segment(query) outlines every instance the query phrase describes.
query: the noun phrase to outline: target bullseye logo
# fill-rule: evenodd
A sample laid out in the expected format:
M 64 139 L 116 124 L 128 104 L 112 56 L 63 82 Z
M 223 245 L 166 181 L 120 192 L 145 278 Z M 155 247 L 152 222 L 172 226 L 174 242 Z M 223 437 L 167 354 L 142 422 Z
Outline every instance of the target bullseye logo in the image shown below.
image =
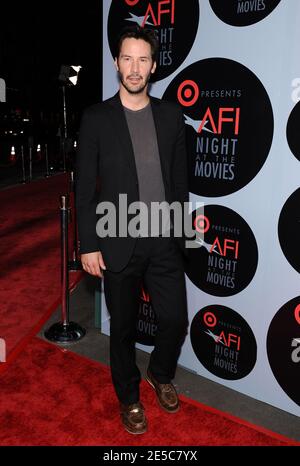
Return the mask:
M 200 214 L 196 216 L 193 224 L 196 231 L 203 234 L 207 232 L 208 231 L 210 227 L 210 223 L 208 218 L 204 215 L 202 214 Z
M 188 55 L 193 45 L 197 32 L 199 24 L 199 0 L 190 0 L 186 3 L 181 0 L 112 0 L 109 12 L 107 29 L 109 46 L 114 59 L 116 55 L 116 39 L 123 28 L 136 25 L 154 30 L 157 36 L 159 47 L 156 72 L 151 76 L 151 80 L 158 81 L 165 78 L 173 73 L 178 68 Z M 188 90 L 185 95 L 185 98 L 190 99 Z
M 207 327 L 215 327 L 217 323 L 217 320 L 215 314 L 212 312 L 206 312 L 204 315 L 203 320 Z
M 229 380 L 237 380 L 249 374 L 255 365 L 257 356 L 257 347 L 255 338 L 251 328 L 241 315 L 229 308 L 218 304 L 207 306 L 197 312 L 192 321 L 190 334 L 191 342 L 195 354 L 202 365 L 211 373 L 221 378 Z
M 194 81 L 190 80 L 186 80 L 180 84 L 178 88 L 177 95 L 178 102 L 183 106 L 186 107 L 193 106 L 197 101 L 199 97 L 199 90 L 198 86 Z

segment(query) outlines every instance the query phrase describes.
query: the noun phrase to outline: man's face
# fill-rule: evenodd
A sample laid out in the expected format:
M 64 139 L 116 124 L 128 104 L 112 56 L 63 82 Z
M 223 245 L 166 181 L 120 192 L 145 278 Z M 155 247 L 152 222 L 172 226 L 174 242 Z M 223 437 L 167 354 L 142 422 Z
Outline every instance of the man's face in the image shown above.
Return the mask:
M 121 83 L 126 90 L 131 94 L 141 94 L 146 88 L 151 75 L 156 70 L 156 63 L 152 60 L 150 44 L 141 39 L 130 38 L 126 38 L 122 44 L 119 56 L 115 61 L 116 68 L 119 72 Z

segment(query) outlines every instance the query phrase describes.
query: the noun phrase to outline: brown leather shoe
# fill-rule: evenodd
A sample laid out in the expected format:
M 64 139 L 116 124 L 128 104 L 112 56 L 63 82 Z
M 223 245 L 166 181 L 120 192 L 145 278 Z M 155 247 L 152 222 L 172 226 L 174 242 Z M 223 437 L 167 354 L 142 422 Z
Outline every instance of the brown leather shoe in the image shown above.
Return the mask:
M 146 379 L 151 386 L 155 389 L 158 401 L 160 405 L 163 409 L 169 413 L 175 413 L 180 409 L 178 396 L 175 388 L 172 383 L 166 384 L 159 383 L 154 377 L 148 368 Z
M 124 426 L 127 431 L 132 434 L 141 434 L 147 431 L 147 421 L 145 416 L 144 409 L 143 405 L 139 402 L 127 405 L 120 403 L 120 409 L 121 419 Z

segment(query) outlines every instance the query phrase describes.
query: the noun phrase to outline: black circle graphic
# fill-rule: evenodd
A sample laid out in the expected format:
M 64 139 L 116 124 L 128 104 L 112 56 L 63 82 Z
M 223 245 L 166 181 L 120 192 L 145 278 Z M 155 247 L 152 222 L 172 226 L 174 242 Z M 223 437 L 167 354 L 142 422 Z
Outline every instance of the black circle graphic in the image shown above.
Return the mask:
M 300 188 L 298 188 L 286 201 L 281 211 L 278 224 L 278 235 L 281 248 L 286 258 L 290 264 L 296 271 L 300 273 L 300 248 L 297 246 L 300 233 L 300 214 L 299 210 L 300 200 Z
M 115 58 L 115 42 L 118 35 L 124 27 L 138 24 L 143 27 L 156 30 L 160 45 L 157 63 L 157 69 L 152 79 L 154 81 L 158 81 L 165 78 L 173 73 L 181 64 L 184 61 L 193 45 L 197 33 L 199 21 L 199 4 L 198 0 L 189 0 L 188 5 L 181 0 L 138 0 L 134 1 L 126 0 L 112 0 L 108 20 L 108 41 L 113 58 Z
M 294 402 L 300 406 L 300 380 L 299 376 L 300 370 L 300 295 L 285 304 L 281 307 L 272 320 L 268 331 L 267 340 L 267 353 L 271 369 L 278 383 L 284 391 Z
M 187 143 L 189 163 L 189 185 L 190 191 L 198 195 L 210 197 L 227 195 L 237 191 L 247 185 L 258 173 L 266 161 L 271 146 L 273 135 L 273 115 L 271 103 L 267 93 L 261 82 L 254 73 L 240 63 L 228 59 L 218 58 L 211 58 L 195 62 L 179 73 L 169 85 L 164 94 L 164 98 L 179 102 L 183 109 L 187 132 Z
M 205 307 L 197 312 L 191 324 L 190 338 L 193 349 L 200 363 L 211 373 L 221 378 L 228 380 L 235 380 L 243 378 L 250 373 L 256 363 L 257 355 L 257 347 L 255 337 L 249 325 L 238 313 L 227 307 L 217 304 Z
M 234 26 L 246 26 L 254 24 L 262 20 L 266 17 L 277 7 L 281 0 L 242 0 L 209 0 L 211 7 L 218 18 L 227 24 Z
M 216 205 L 208 205 L 201 209 L 196 209 L 191 213 L 192 219 L 191 221 L 197 232 L 193 240 L 193 246 L 196 242 L 198 247 L 191 247 L 187 246 L 188 256 L 185 267 L 185 271 L 191 281 L 203 291 L 215 296 L 230 296 L 239 293 L 251 282 L 256 271 L 258 260 L 258 250 L 256 241 L 253 233 L 249 226 L 241 216 L 227 207 Z M 205 227 L 199 229 L 199 215 L 201 225 Z M 201 220 L 204 215 L 205 221 Z
M 289 117 L 287 125 L 287 139 L 289 147 L 294 156 L 300 161 L 300 133 L 299 129 L 300 113 L 300 100 L 295 106 L 292 111 Z
M 150 296 L 143 286 L 140 299 L 140 303 L 139 310 L 136 323 L 136 342 L 148 346 L 154 346 L 154 342 L 157 329 L 157 320 L 156 315 L 151 304 Z

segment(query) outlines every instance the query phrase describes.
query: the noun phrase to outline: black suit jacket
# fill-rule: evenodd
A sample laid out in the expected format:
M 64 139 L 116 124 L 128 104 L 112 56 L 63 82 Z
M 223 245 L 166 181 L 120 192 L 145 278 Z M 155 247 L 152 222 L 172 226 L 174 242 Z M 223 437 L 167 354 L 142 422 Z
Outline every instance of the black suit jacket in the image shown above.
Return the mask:
M 133 149 L 125 114 L 119 95 L 117 93 L 114 97 L 86 109 L 83 115 L 80 128 L 76 167 L 76 201 L 80 247 L 80 253 L 87 253 L 101 250 L 107 270 L 120 271 L 126 266 L 132 254 L 136 238 L 129 237 L 110 237 L 98 238 L 96 231 L 96 224 L 99 217 L 96 213 L 97 202 L 106 201 L 112 202 L 116 207 L 118 217 L 119 193 L 127 194 L 128 204 L 139 200 L 139 191 L 137 174 Z M 181 203 L 188 200 L 187 171 L 187 160 L 185 140 L 185 127 L 181 107 L 175 103 L 150 97 L 157 137 L 165 194 L 167 202 L 180 201 Z M 184 238 L 177 238 L 178 245 L 184 251 Z

